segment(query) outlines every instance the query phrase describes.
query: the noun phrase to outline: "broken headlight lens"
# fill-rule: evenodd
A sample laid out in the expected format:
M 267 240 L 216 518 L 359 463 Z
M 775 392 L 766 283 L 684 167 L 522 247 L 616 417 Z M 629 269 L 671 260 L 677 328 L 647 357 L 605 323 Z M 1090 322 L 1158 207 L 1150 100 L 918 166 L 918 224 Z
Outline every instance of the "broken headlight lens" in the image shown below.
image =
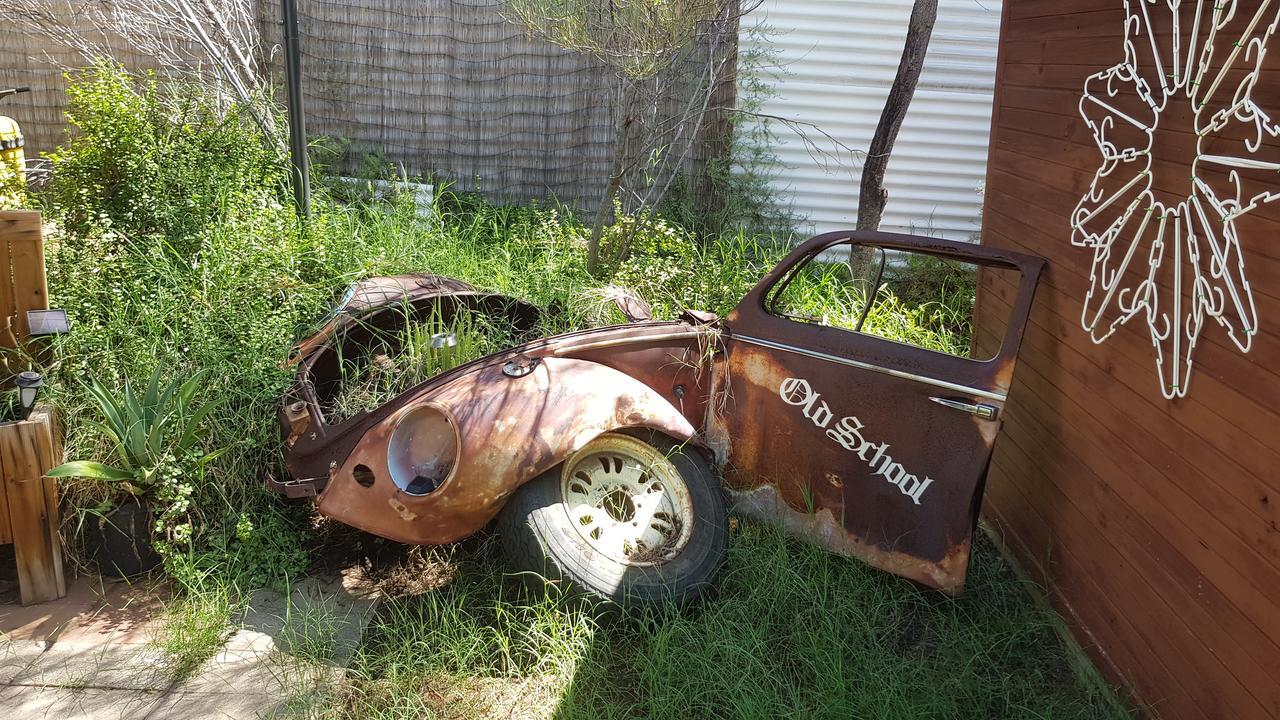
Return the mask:
M 451 474 L 457 459 L 459 438 L 456 428 L 448 415 L 439 408 L 431 405 L 422 405 L 409 410 L 401 416 L 391 436 L 387 449 L 388 467 L 392 482 L 406 494 L 420 496 L 429 494 L 444 484 Z

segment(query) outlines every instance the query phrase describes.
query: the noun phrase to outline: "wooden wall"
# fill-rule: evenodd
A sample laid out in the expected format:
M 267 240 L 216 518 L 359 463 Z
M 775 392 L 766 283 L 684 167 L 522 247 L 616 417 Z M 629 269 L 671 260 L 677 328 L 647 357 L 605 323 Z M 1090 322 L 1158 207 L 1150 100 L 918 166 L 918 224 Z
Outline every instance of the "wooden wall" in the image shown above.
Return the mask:
M 1239 352 L 1211 320 L 1200 336 L 1188 397 L 1168 402 L 1160 392 L 1154 352 L 1145 321 L 1130 322 L 1100 346 L 1080 326 L 1082 303 L 1089 286 L 1093 251 L 1072 245 L 1069 218 L 1096 171 L 1100 153 L 1077 109 L 1086 77 L 1123 60 L 1124 0 L 1007 0 L 1004 13 L 986 190 L 983 243 L 1042 255 L 1051 261 L 1039 289 L 991 470 L 985 512 L 1030 573 L 1045 584 L 1082 644 L 1111 681 L 1127 685 L 1152 714 L 1163 718 L 1263 718 L 1280 716 L 1280 357 L 1280 207 L 1273 203 L 1238 221 L 1247 272 L 1256 301 L 1260 327 L 1249 355 Z M 1178 175 L 1189 176 L 1191 135 L 1172 123 L 1155 165 L 1165 190 L 1175 193 Z M 994 347 L 995 316 L 1006 311 L 1014 288 L 985 279 L 980 290 L 977 330 L 979 346 Z M 1280 47 L 1275 47 L 1254 97 L 1280 119 Z M 1237 13 L 1253 13 L 1260 4 L 1237 2 Z M 1147 4 L 1151 14 L 1168 13 L 1168 3 Z

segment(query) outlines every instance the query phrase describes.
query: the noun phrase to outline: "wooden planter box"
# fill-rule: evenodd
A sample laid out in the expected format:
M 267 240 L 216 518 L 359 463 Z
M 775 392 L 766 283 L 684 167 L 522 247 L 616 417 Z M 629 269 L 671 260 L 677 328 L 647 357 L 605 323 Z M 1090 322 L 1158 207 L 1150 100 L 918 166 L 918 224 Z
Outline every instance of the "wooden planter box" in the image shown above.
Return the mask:
M 26 421 L 0 423 L 0 544 L 14 543 L 22 605 L 26 605 L 60 598 L 66 594 L 61 540 L 58 531 L 59 522 L 57 481 L 43 475 L 60 461 L 61 447 L 53 412 L 47 408 L 37 406 Z

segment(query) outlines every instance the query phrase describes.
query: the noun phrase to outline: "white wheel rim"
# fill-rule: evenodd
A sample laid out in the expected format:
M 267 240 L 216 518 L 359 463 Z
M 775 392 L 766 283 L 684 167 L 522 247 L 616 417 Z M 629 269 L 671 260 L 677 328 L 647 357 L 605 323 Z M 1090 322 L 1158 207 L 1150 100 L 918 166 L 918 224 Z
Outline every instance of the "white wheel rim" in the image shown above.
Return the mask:
M 596 438 L 566 461 L 561 479 L 562 502 L 572 527 L 593 550 L 618 563 L 633 566 L 650 566 L 664 563 L 678 555 L 687 543 L 692 532 L 693 520 L 692 503 L 688 489 L 674 465 L 663 453 L 644 442 L 626 435 L 610 433 Z

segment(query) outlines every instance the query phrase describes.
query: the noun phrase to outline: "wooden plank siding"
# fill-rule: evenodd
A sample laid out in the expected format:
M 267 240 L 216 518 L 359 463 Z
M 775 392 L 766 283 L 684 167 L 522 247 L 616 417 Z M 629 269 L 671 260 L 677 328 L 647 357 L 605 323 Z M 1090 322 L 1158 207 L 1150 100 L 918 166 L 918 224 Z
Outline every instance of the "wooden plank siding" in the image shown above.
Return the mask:
M 1081 305 L 1090 285 L 1092 251 L 1071 245 L 1070 215 L 1094 178 L 1100 153 L 1077 108 L 1086 77 L 1123 60 L 1124 0 L 1007 0 L 1003 13 L 983 222 L 982 243 L 1042 255 L 1049 260 L 1030 319 L 988 482 L 984 513 L 1030 574 L 1044 584 L 1079 640 L 1110 681 L 1126 685 L 1151 715 L 1166 718 L 1280 718 L 1280 430 L 1280 243 L 1280 204 L 1265 206 L 1237 221 L 1260 326 L 1250 353 L 1242 355 L 1216 323 L 1207 322 L 1195 350 L 1195 368 L 1187 397 L 1169 402 L 1160 394 L 1155 356 L 1146 325 L 1138 319 L 1098 346 L 1080 326 Z M 996 348 L 1015 288 L 995 276 L 982 278 L 975 317 L 975 346 L 979 354 Z M 1188 132 L 1161 129 L 1160 150 L 1152 169 L 1156 191 L 1179 193 L 1176 178 L 1190 176 L 1196 136 Z M 1253 95 L 1267 108 L 1280 102 L 1280 73 L 1269 66 Z M 1171 109 L 1174 126 L 1187 115 Z M 1240 12 L 1253 12 L 1257 4 L 1242 3 Z

